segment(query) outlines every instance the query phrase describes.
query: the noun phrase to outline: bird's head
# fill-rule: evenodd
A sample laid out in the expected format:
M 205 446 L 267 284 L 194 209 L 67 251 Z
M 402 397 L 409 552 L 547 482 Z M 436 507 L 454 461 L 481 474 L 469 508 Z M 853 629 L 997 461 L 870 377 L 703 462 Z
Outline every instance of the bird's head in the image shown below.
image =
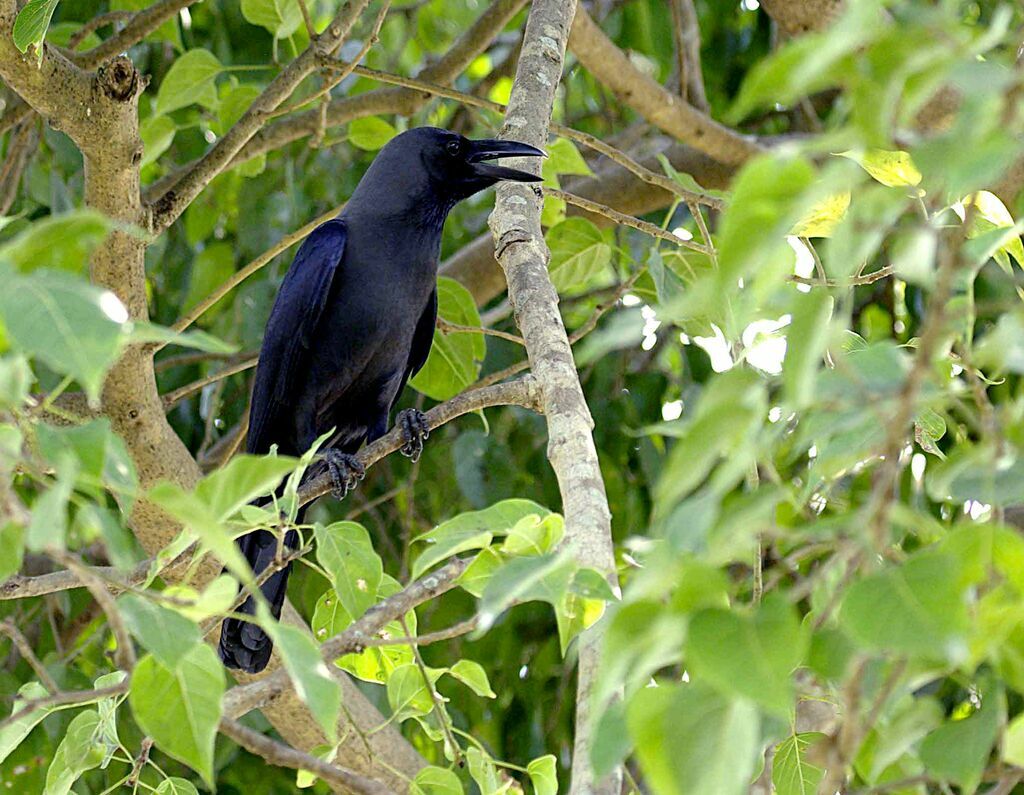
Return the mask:
M 452 132 L 432 127 L 421 127 L 409 130 L 392 138 L 379 153 L 359 185 L 371 188 L 387 186 L 387 192 L 393 195 L 396 189 L 403 189 L 404 194 L 419 203 L 432 199 L 444 213 L 460 201 L 503 180 L 522 182 L 541 182 L 541 177 L 528 172 L 495 164 L 494 160 L 509 157 L 542 157 L 545 153 L 536 147 L 513 141 L 493 139 L 471 140 Z

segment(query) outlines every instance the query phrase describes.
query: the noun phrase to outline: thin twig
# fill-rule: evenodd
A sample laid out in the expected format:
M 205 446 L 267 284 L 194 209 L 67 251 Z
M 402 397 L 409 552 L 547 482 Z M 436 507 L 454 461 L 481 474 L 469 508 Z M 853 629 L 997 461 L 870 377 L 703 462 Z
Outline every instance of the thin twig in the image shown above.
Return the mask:
M 129 49 L 176 15 L 183 9 L 195 4 L 199 0 L 162 0 L 134 14 L 122 30 L 96 47 L 83 53 L 72 53 L 71 57 L 82 68 L 91 69 Z
M 41 708 L 56 707 L 92 702 L 105 698 L 117 696 L 128 692 L 129 686 L 129 678 L 118 684 L 104 688 L 87 690 L 59 692 L 50 696 L 27 700 L 22 703 L 21 708 L 0 722 L 0 731 L 33 711 Z
M 416 636 L 386 637 L 381 636 L 364 640 L 363 644 L 364 648 L 401 645 L 413 645 L 421 647 L 467 634 L 475 630 L 479 625 L 479 616 L 474 616 L 450 627 Z
M 165 411 L 168 411 L 181 401 L 195 393 L 201 391 L 204 387 L 253 368 L 257 365 L 258 357 L 254 357 L 230 366 L 185 385 L 162 396 L 163 403 Z
M 175 331 L 180 332 L 186 329 L 240 283 L 264 267 L 278 255 L 306 237 L 322 224 L 338 215 L 345 205 L 341 204 L 330 210 L 281 239 L 224 282 L 175 323 L 172 327 Z M 155 347 L 155 351 L 162 349 L 167 343 Z
M 625 153 L 594 136 L 563 125 L 552 123 L 550 129 L 552 133 L 569 139 L 595 151 L 624 167 L 643 181 L 661 188 L 687 201 L 693 201 L 720 210 L 725 206 L 722 200 L 712 196 L 687 190 L 668 177 L 650 170 Z M 457 101 L 467 105 L 501 113 L 505 111 L 505 105 L 475 95 L 419 79 L 397 75 L 357 65 L 353 73 L 387 84 L 400 86 Z
M 71 35 L 68 41 L 68 49 L 75 50 L 78 46 L 88 35 L 109 24 L 113 24 L 130 19 L 134 16 L 133 12 L 126 10 L 114 10 L 96 16 L 84 23 L 82 27 Z
M 664 230 L 651 223 L 617 211 L 607 206 L 561 190 L 544 186 L 543 191 L 545 195 L 554 197 L 592 213 L 605 216 L 618 224 L 630 227 L 657 238 L 703 254 L 709 254 L 709 249 L 703 245 L 682 238 Z
M 62 550 L 51 550 L 50 556 L 64 564 L 90 592 L 105 614 L 116 643 L 114 658 L 115 665 L 123 671 L 130 672 L 135 666 L 135 651 L 131 638 L 118 608 L 106 584 L 73 554 Z
M 517 335 L 502 331 L 489 328 L 469 326 L 453 323 L 444 319 L 439 316 L 436 322 L 436 326 L 443 334 L 454 333 L 477 333 L 502 339 L 515 343 L 521 346 L 525 344 L 521 337 Z
M 378 42 L 379 33 L 388 11 L 391 2 L 384 2 L 379 10 L 370 34 L 365 39 L 360 49 L 354 57 L 346 63 L 348 68 L 338 66 L 341 62 L 332 59 L 325 55 L 321 57 L 321 67 L 338 72 L 329 80 L 324 79 L 324 85 L 315 93 L 292 104 L 282 106 L 269 115 L 271 119 L 276 118 L 299 110 L 328 95 L 334 88 L 348 77 L 367 54 L 372 47 Z
M 462 749 L 458 744 L 452 732 L 451 719 L 447 712 L 444 699 L 437 690 L 435 685 L 430 677 L 417 644 L 410 645 L 416 667 L 419 671 L 425 686 L 435 706 L 445 739 L 456 765 L 462 767 Z M 404 614 L 398 619 L 405 633 L 409 636 L 409 630 Z
M 23 634 L 9 618 L 0 623 L 0 633 L 8 636 L 22 657 L 34 671 L 46 689 L 52 694 L 58 694 L 60 688 L 42 663 L 37 657 L 30 644 Z

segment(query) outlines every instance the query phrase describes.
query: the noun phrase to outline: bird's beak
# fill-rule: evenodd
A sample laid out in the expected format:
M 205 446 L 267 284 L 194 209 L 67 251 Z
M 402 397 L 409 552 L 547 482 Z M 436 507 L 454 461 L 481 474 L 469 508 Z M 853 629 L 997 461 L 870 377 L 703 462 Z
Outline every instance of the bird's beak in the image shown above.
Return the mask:
M 508 180 L 520 182 L 541 182 L 543 177 L 524 171 L 491 164 L 485 161 L 508 157 L 546 157 L 545 152 L 530 145 L 514 141 L 491 139 L 470 141 L 471 147 L 467 159 L 476 174 L 496 180 Z

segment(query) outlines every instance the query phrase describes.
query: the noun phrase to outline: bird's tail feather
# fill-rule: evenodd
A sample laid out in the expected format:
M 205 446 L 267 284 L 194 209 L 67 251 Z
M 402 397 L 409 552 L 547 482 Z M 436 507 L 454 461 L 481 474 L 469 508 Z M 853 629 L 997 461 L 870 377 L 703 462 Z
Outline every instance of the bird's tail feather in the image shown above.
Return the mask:
M 222 625 L 219 646 L 219 656 L 227 667 L 253 673 L 261 672 L 268 664 L 273 646 L 271 639 L 257 624 L 237 618 L 227 618 Z M 278 540 L 272 533 L 264 530 L 257 530 L 239 539 L 238 544 L 257 577 L 274 561 L 277 552 Z M 269 604 L 274 620 L 279 619 L 284 602 L 291 565 L 290 561 L 286 566 L 272 575 L 259 588 Z M 290 530 L 285 534 L 284 543 L 288 549 L 297 549 L 299 542 L 298 532 Z M 256 609 L 254 599 L 250 596 L 236 612 L 253 616 Z

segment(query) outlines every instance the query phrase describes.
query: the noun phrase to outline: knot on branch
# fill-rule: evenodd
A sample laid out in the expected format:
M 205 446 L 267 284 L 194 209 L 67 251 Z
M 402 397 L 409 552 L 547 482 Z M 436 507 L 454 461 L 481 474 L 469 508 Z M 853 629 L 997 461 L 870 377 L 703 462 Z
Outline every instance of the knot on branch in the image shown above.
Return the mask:
M 97 78 L 100 87 L 104 95 L 117 102 L 127 102 L 134 98 L 140 89 L 141 79 L 131 60 L 126 56 L 121 55 L 98 69 Z

